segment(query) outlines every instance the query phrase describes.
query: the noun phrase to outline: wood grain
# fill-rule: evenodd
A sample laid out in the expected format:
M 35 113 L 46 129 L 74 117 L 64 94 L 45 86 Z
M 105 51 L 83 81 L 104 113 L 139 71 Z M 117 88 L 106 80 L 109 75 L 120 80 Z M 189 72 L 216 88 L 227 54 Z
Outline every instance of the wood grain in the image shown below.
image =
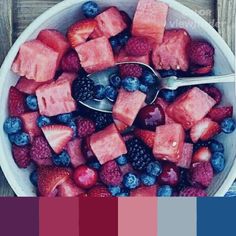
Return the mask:
M 218 0 L 217 5 L 217 24 L 219 33 L 221 34 L 224 39 L 234 52 L 235 52 L 235 27 L 236 7 L 236 0 Z

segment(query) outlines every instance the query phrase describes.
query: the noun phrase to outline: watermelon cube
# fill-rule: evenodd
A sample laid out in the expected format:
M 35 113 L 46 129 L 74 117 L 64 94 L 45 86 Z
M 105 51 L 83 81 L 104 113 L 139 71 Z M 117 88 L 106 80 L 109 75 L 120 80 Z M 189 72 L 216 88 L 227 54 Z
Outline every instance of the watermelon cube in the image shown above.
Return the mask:
M 156 127 L 156 134 L 154 142 L 153 153 L 156 158 L 162 160 L 167 160 L 171 162 L 177 163 L 180 159 L 182 154 L 185 136 L 185 133 L 183 127 L 179 124 L 167 124 L 169 125 L 164 125 Z
M 124 62 L 140 62 L 148 65 L 150 64 L 150 60 L 149 55 L 143 56 L 138 57 L 128 56 L 125 50 L 123 49 L 121 49 L 119 53 L 115 58 L 115 60 L 117 63 Z
M 115 64 L 113 52 L 110 44 L 108 39 L 104 36 L 99 38 L 91 40 L 78 46 L 75 48 L 79 56 L 82 67 L 84 68 L 86 72 L 91 73 L 112 67 Z
M 82 140 L 77 138 L 68 143 L 66 149 L 71 159 L 71 163 L 74 168 L 76 168 L 81 165 L 86 163 L 86 161 L 82 153 L 81 148 L 81 144 Z
M 99 28 L 98 32 L 102 32 L 102 35 L 108 38 L 109 38 L 118 34 L 124 30 L 127 26 L 123 19 L 123 18 L 119 10 L 115 7 L 111 7 L 109 8 L 100 14 L 95 18 L 98 23 L 98 28 Z
M 122 155 L 127 153 L 126 145 L 114 124 L 112 124 L 103 130 L 92 135 L 90 139 L 90 145 L 93 152 L 97 158 L 101 165 L 109 161 L 113 160 Z
M 41 130 L 38 126 L 37 124 L 37 120 L 39 116 L 39 113 L 37 112 L 30 112 L 21 115 L 21 119 L 23 123 L 24 131 L 27 132 L 30 136 L 30 137 L 32 141 L 34 137 L 41 135 Z
M 26 76 L 27 79 L 34 80 L 37 82 L 42 82 L 52 80 L 54 77 L 57 69 L 57 65 L 59 54 L 55 51 L 38 40 L 33 40 L 25 43 L 21 46 L 18 54 L 12 66 L 12 71 L 22 76 Z
M 129 92 L 123 89 L 120 89 L 117 99 L 113 107 L 113 118 L 118 120 L 129 126 L 131 126 L 133 123 L 139 111 L 142 107 L 146 98 L 145 94 L 139 91 L 131 92 Z
M 73 73 L 69 73 L 65 72 L 60 75 L 62 76 L 59 76 L 58 81 L 66 80 L 70 82 L 71 86 L 73 82 L 77 77 L 77 74 Z
M 49 117 L 65 113 L 69 113 L 75 111 L 76 109 L 76 104 L 74 100 L 71 95 L 71 86 L 70 81 L 66 80 L 61 80 L 53 82 L 49 84 L 44 85 L 40 87 L 36 90 L 36 94 L 38 101 L 40 114 L 42 115 L 49 116 Z
M 166 111 L 169 116 L 174 120 L 179 123 L 183 125 L 183 127 L 187 130 L 194 126 L 198 121 L 202 120 L 216 103 L 216 101 L 202 90 L 196 87 L 195 87 L 185 93 L 178 98 L 177 97 L 176 101 L 169 106 Z
M 161 44 L 157 44 L 153 51 L 152 56 L 152 61 L 154 65 L 154 67 L 158 70 L 162 69 L 165 70 L 170 70 L 168 69 L 187 71 L 189 67 L 189 53 L 188 53 L 191 40 L 191 39 L 187 31 L 183 29 L 179 29 L 175 30 L 169 30 L 165 31 L 163 42 Z
M 184 143 L 182 154 L 180 159 L 177 164 L 177 166 L 188 169 L 190 168 L 192 162 L 193 152 L 193 144 L 189 143 Z
M 138 36 L 150 38 L 151 42 L 155 43 L 160 43 L 163 41 L 164 31 L 165 29 L 168 10 L 168 6 L 167 4 L 160 1 L 152 0 L 139 0 L 139 2 L 134 16 L 132 30 L 132 35 L 134 36 Z
M 154 185 L 149 187 L 147 186 L 142 186 L 138 188 L 131 191 L 130 194 L 131 197 L 156 197 L 157 191 L 157 185 Z
M 52 29 L 45 29 L 40 32 L 37 38 L 39 40 L 46 45 L 51 48 L 59 54 L 57 62 L 57 66 L 60 66 L 61 60 L 63 56 L 68 50 L 70 47 L 70 45 L 65 36 L 60 32 L 56 30 Z

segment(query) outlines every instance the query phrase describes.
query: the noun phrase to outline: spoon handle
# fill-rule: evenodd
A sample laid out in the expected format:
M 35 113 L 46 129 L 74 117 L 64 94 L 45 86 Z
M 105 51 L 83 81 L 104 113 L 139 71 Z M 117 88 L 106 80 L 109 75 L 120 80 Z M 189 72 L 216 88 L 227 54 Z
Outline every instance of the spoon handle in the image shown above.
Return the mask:
M 207 84 L 216 83 L 232 83 L 236 81 L 235 78 L 235 74 L 231 74 L 227 75 L 213 76 L 197 77 L 181 78 L 176 79 L 169 77 L 170 78 L 167 78 L 171 80 L 169 85 L 174 89 L 178 88 L 179 87 L 195 85 Z

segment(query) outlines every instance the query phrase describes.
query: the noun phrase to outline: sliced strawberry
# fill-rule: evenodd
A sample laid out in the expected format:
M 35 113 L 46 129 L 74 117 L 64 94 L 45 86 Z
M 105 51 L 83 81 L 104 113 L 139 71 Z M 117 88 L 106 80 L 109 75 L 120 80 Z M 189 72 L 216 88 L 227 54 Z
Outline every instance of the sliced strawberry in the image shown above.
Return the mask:
M 12 116 L 19 116 L 26 112 L 25 99 L 25 94 L 24 94 L 14 87 L 12 85 L 9 91 L 8 103 L 9 115 Z
M 54 151 L 55 153 L 59 154 L 64 148 L 66 146 L 73 136 L 73 131 L 70 127 L 61 125 L 49 125 L 51 126 L 46 126 L 42 128 L 42 130 L 49 144 Z
M 157 192 L 157 185 L 154 185 L 150 187 L 142 186 L 136 189 L 131 191 L 130 194 L 131 197 L 155 197 Z
M 190 134 L 190 136 L 193 142 L 195 143 L 199 140 L 206 141 L 210 139 L 216 135 L 220 132 L 220 125 L 217 123 L 208 118 L 205 118 L 195 124 L 191 129 Z
M 37 112 L 29 112 L 31 113 L 26 113 L 22 115 L 21 114 L 21 119 L 23 123 L 25 132 L 27 132 L 30 136 L 32 141 L 34 137 L 41 135 L 41 131 L 37 124 L 37 118 L 39 117 L 39 113 Z
M 209 148 L 207 147 L 202 147 L 198 149 L 194 154 L 192 159 L 192 163 L 197 163 L 201 162 L 210 161 L 212 155 Z
M 65 168 L 56 167 L 48 166 L 43 166 L 38 169 L 38 188 L 40 195 L 45 197 L 49 196 L 53 193 L 57 186 L 61 184 L 67 180 L 69 178 L 70 174 L 69 170 Z
M 67 36 L 70 43 L 73 48 L 85 42 L 93 32 L 97 24 L 96 20 L 92 19 L 84 19 L 86 20 L 79 21 L 74 24 L 71 26 L 70 27 L 67 33 Z
M 78 187 L 70 178 L 68 180 L 64 182 L 60 185 L 58 187 L 58 191 L 57 196 L 60 197 L 74 197 L 79 196 L 79 195 L 84 193 L 84 190 L 83 190 L 79 188 Z
M 110 197 L 112 196 L 106 187 L 102 186 L 97 186 L 93 188 L 88 192 L 88 196 L 91 197 Z
M 212 119 L 214 121 L 220 123 L 226 118 L 232 117 L 233 115 L 233 107 L 231 106 L 227 106 L 229 107 L 220 107 L 214 108 L 208 113 L 208 117 Z
M 145 144 L 151 148 L 153 148 L 154 144 L 155 134 L 156 133 L 148 130 L 136 129 L 135 129 L 134 133 L 136 137 L 137 137 L 142 140 Z
M 121 133 L 127 129 L 129 127 L 127 125 L 120 121 L 116 119 L 114 119 L 114 124 L 115 122 L 116 127 L 120 133 Z
M 198 66 L 194 66 L 190 68 L 191 73 L 197 75 L 205 75 L 211 72 L 213 68 L 213 65 L 208 65 L 210 66 L 201 66 L 203 67 Z

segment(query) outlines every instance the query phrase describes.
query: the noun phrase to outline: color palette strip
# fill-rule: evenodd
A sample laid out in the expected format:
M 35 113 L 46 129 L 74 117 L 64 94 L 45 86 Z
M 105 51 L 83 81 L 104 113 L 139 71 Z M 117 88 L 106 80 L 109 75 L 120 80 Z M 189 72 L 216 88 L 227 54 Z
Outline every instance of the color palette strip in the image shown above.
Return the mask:
M 50 198 L 0 198 L 0 235 L 7 236 L 23 235 L 26 236 L 92 236 L 96 235 L 109 236 L 171 236 L 175 235 L 188 236 L 199 236 L 212 235 L 216 236 L 229 235 L 234 235 L 236 230 L 235 225 L 236 203 L 236 198 L 136 198 L 58 198 L 54 199 Z

